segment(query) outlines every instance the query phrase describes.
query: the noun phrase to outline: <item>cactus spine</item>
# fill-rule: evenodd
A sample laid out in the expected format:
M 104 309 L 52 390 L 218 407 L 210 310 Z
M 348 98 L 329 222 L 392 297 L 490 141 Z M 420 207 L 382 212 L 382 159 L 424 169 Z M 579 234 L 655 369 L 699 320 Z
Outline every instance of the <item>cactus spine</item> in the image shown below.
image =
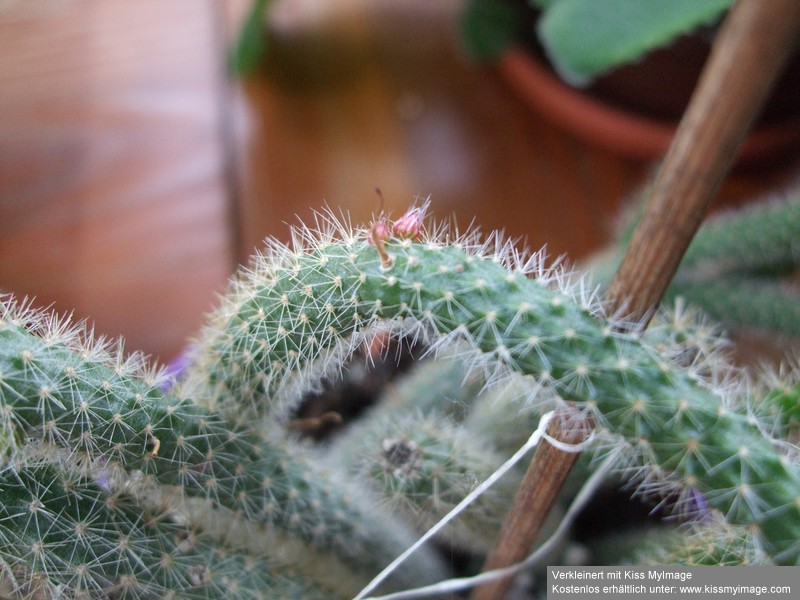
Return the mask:
M 649 347 L 637 333 L 625 332 L 601 316 L 599 307 L 557 285 L 555 289 L 528 277 L 527 262 L 510 253 L 511 264 L 502 264 L 501 255 L 486 253 L 487 246 L 469 248 L 470 240 L 416 242 L 396 237 L 383 241 L 391 266 L 367 240 L 367 234 L 348 232 L 340 243 L 326 236 L 298 251 L 285 250 L 278 260 L 258 261 L 240 284 L 236 300 L 222 311 L 229 319 L 211 340 L 209 355 L 219 353 L 209 370 L 208 390 L 224 389 L 227 397 L 239 397 L 238 389 L 258 390 L 243 409 L 261 413 L 270 411 L 269 398 L 281 397 L 283 379 L 269 372 L 274 364 L 292 364 L 301 370 L 325 355 L 326 349 L 378 322 L 389 323 L 446 347 L 455 342 L 466 342 L 479 351 L 475 361 L 500 374 L 505 369 L 527 375 L 564 398 L 591 408 L 600 424 L 630 445 L 631 466 L 647 484 L 657 475 L 656 491 L 663 491 L 665 474 L 671 474 L 668 483 L 687 491 L 689 500 L 697 489 L 734 524 L 746 524 L 759 529 L 766 546 L 784 562 L 795 563 L 800 555 L 800 465 L 784 456 L 745 413 L 736 409 L 736 391 L 711 386 L 693 369 L 680 368 Z M 221 381 L 218 374 L 236 372 L 238 379 Z
M 355 478 L 373 481 L 393 510 L 405 512 L 409 521 L 422 531 L 429 529 L 500 465 L 503 460 L 490 441 L 477 432 L 470 432 L 459 424 L 481 389 L 480 379 L 469 376 L 463 364 L 455 360 L 441 359 L 422 364 L 416 370 L 388 389 L 380 404 L 358 422 L 351 425 L 347 435 L 334 441 L 327 453 L 329 462 L 345 465 Z M 443 541 L 472 551 L 485 550 L 497 532 L 519 481 L 504 478 L 472 504 L 442 536 Z
M 336 484 L 336 475 L 314 467 L 311 458 L 282 440 L 274 442 L 232 425 L 187 400 L 164 395 L 156 379 L 143 376 L 137 359 L 124 362 L 101 346 L 81 343 L 80 332 L 46 327 L 31 333 L 25 326 L 31 316 L 7 304 L 0 325 L 0 377 L 2 396 L 2 428 L 13 441 L 8 469 L 25 472 L 24 451 L 34 444 L 19 445 L 24 437 L 32 437 L 57 456 L 60 450 L 68 452 L 76 463 L 103 480 L 128 482 L 133 473 L 141 473 L 145 481 L 132 489 L 154 485 L 178 488 L 181 503 L 174 508 L 180 518 L 191 520 L 198 501 L 211 509 L 212 519 L 233 524 L 238 519 L 246 518 L 267 547 L 284 539 L 295 540 L 294 545 L 286 543 L 278 553 L 293 553 L 292 562 L 322 563 L 341 571 L 353 570 L 351 579 L 338 577 L 344 585 L 357 589 L 358 581 L 390 560 L 410 543 L 411 538 L 386 515 L 377 511 L 357 486 Z M 439 574 L 437 561 L 429 556 L 414 567 L 414 578 L 434 579 Z
M 799 294 L 792 276 L 800 264 L 800 197 L 795 190 L 784 197 L 759 202 L 745 208 L 720 214 L 708 220 L 700 229 L 687 250 L 677 274 L 666 295 L 668 302 L 682 296 L 728 327 L 749 327 L 784 336 L 800 336 Z M 599 280 L 608 282 L 621 256 L 620 248 L 631 235 L 636 216 L 625 228 L 616 247 L 610 250 L 602 260 L 596 260 L 593 268 Z
M 17 471 L 5 470 L 0 478 L 4 500 L 0 513 L 4 528 L 0 558 L 13 578 L 15 590 L 25 596 L 56 597 L 63 595 L 90 598 L 103 594 L 117 594 L 124 597 L 173 598 L 300 599 L 323 600 L 327 595 L 302 582 L 287 569 L 279 573 L 271 561 L 254 558 L 218 542 L 199 530 L 188 529 L 172 521 L 166 513 L 155 510 L 145 510 L 126 494 L 109 494 L 94 482 L 46 464 Z
M 519 422 L 528 429 L 545 406 L 569 400 L 591 412 L 606 443 L 627 448 L 625 468 L 643 493 L 670 493 L 682 511 L 707 514 L 706 503 L 727 523 L 712 531 L 710 558 L 743 556 L 789 564 L 800 563 L 800 464 L 787 439 L 797 435 L 797 374 L 752 385 L 742 373 L 717 363 L 717 338 L 704 327 L 687 326 L 679 317 L 643 333 L 608 316 L 580 280 L 571 284 L 562 272 L 543 269 L 540 255 L 524 256 L 492 237 L 484 244 L 474 236 L 422 235 L 420 208 L 397 221 L 366 232 L 321 219 L 322 231 L 299 229 L 292 248 L 274 243 L 241 274 L 197 340 L 189 372 L 171 394 L 161 390 L 161 377 L 138 356 L 127 357 L 85 332 L 3 297 L 0 315 L 0 537 L 0 585 L 23 597 L 87 596 L 123 592 L 132 597 L 349 597 L 412 542 L 414 533 L 383 509 L 387 498 L 409 508 L 412 525 L 426 526 L 495 468 L 507 450 L 495 427 L 508 416 L 474 400 L 478 388 L 520 390 Z M 399 393 L 341 432 L 341 438 L 317 447 L 296 438 L 287 424 L 305 393 L 336 374 L 352 351 L 378 331 L 412 336 L 449 362 L 432 363 L 433 381 L 422 372 Z M 482 498 L 450 532 L 459 543 L 473 544 L 488 515 L 499 519 L 505 495 L 500 488 Z M 393 581 L 394 588 L 446 576 L 434 552 L 422 552 Z

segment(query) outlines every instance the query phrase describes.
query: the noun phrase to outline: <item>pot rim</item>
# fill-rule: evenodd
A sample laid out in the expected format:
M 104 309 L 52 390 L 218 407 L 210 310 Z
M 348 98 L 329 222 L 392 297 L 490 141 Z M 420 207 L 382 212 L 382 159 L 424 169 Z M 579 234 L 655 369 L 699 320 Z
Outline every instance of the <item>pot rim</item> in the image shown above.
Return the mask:
M 528 105 L 551 122 L 557 124 L 577 137 L 600 147 L 632 158 L 652 160 L 663 158 L 679 123 L 646 117 L 602 101 L 566 84 L 542 62 L 522 47 L 514 47 L 503 54 L 497 65 L 500 74 Z M 800 147 L 800 116 L 777 123 L 759 126 L 749 136 L 740 150 L 737 159 L 738 166 L 748 166 L 778 157 Z

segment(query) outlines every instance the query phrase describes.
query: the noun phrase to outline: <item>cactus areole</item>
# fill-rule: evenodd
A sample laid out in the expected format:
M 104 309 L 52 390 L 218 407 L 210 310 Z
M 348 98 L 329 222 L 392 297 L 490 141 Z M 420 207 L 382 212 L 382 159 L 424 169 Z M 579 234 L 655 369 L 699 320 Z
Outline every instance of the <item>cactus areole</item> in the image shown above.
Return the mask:
M 378 322 L 420 335 L 437 349 L 464 342 L 476 350 L 470 359 L 500 379 L 505 372 L 521 373 L 542 386 L 550 387 L 562 398 L 591 408 L 599 427 L 621 437 L 630 447 L 630 474 L 642 482 L 641 492 L 678 492 L 677 510 L 696 508 L 698 491 L 730 520 L 759 532 L 771 554 L 793 564 L 798 557 L 800 533 L 800 467 L 740 404 L 742 390 L 726 379 L 735 376 L 725 368 L 713 376 L 721 381 L 709 381 L 700 374 L 709 365 L 682 365 L 648 346 L 646 337 L 604 315 L 601 304 L 580 280 L 571 282 L 563 271 L 544 268 L 542 255 L 524 255 L 494 236 L 483 242 L 475 235 L 455 235 L 439 230 L 419 241 L 395 235 L 371 244 L 368 232 L 345 229 L 312 235 L 306 229 L 301 249 L 272 248 L 271 256 L 259 258 L 237 283 L 232 303 L 221 310 L 229 319 L 214 343 L 216 362 L 208 371 L 212 388 L 225 390 L 216 400 L 253 389 L 251 409 L 258 413 L 271 410 L 269 401 L 282 398 L 286 364 L 299 373 L 339 340 L 362 332 Z M 235 380 L 225 375 L 236 370 Z
M 800 560 L 800 470 L 794 448 L 779 438 L 788 426 L 772 427 L 752 407 L 753 388 L 741 373 L 717 362 L 716 353 L 693 352 L 688 332 L 674 325 L 666 348 L 658 331 L 641 333 L 610 318 L 585 283 L 500 240 L 423 225 L 424 207 L 370 229 L 355 229 L 326 214 L 313 227 L 296 228 L 292 247 L 273 242 L 240 273 L 198 337 L 186 377 L 168 394 L 160 377 L 140 355 L 128 356 L 85 330 L 4 295 L 0 320 L 0 588 L 24 597 L 90 596 L 129 593 L 131 597 L 348 598 L 420 535 L 387 510 L 380 491 L 324 460 L 324 453 L 297 439 L 287 424 L 303 393 L 337 372 L 355 347 L 377 330 L 416 336 L 435 352 L 455 352 L 467 372 L 481 371 L 487 390 L 522 380 L 531 406 L 540 394 L 572 402 L 591 413 L 598 433 L 626 457 L 621 467 L 640 493 L 664 496 L 678 511 L 713 514 L 744 530 L 765 561 L 796 565 Z M 427 426 L 424 437 L 389 431 L 377 442 L 375 478 L 414 475 L 441 477 L 450 457 L 429 452 L 434 447 L 462 448 L 466 442 L 455 419 L 447 427 Z M 448 570 L 431 550 L 417 554 L 386 585 L 397 590 L 448 576 Z M 442 478 L 407 486 L 387 486 L 395 495 L 429 489 L 433 506 Z M 419 419 L 397 418 L 396 423 L 431 423 L 445 413 L 429 402 Z M 796 388 L 778 380 L 782 398 Z M 445 445 L 429 437 L 455 436 Z M 462 462 L 481 453 L 465 450 Z

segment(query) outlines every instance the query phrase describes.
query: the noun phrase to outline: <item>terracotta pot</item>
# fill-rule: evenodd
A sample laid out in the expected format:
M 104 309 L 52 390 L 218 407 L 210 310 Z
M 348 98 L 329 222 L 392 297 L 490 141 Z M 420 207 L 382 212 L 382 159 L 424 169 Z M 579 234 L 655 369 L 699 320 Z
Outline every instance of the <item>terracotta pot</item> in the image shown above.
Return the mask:
M 625 73 L 614 73 L 613 77 L 602 78 L 588 90 L 576 89 L 566 84 L 556 75 L 545 61 L 526 49 L 515 48 L 505 54 L 498 63 L 499 71 L 509 84 L 530 106 L 544 117 L 580 139 L 622 155 L 637 159 L 654 160 L 661 158 L 667 150 L 702 64 L 694 61 L 694 73 L 687 74 L 679 82 L 668 77 L 660 77 L 660 87 L 654 87 L 654 81 L 663 71 L 646 64 L 633 65 L 632 70 L 650 74 L 650 81 L 631 85 L 619 84 L 626 79 Z M 779 93 L 774 95 L 784 105 L 768 111 L 744 145 L 739 155 L 737 166 L 753 166 L 800 150 L 800 68 L 790 71 L 790 81 L 778 83 Z M 645 91 L 651 98 L 635 99 L 629 94 L 636 89 Z M 786 101 L 786 87 L 799 97 L 791 101 Z M 668 98 L 663 90 L 679 91 L 678 98 Z

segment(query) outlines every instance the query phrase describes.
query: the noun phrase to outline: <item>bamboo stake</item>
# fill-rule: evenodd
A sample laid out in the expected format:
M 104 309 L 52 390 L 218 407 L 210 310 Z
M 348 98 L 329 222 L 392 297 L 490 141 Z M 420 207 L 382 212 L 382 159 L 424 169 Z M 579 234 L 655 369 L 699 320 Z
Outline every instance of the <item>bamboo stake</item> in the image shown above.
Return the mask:
M 609 309 L 644 327 L 661 299 L 719 187 L 793 48 L 800 29 L 800 0 L 739 0 L 730 12 L 720 31 L 698 85 L 655 180 L 650 201 L 608 292 Z M 506 567 L 522 560 L 529 552 L 547 512 L 553 503 L 577 457 L 575 453 L 565 453 L 544 442 L 539 445 L 494 549 L 488 557 L 484 570 Z M 497 600 L 504 597 L 512 581 L 505 578 L 476 588 L 471 600 Z M 554 431 L 561 431 L 563 441 L 569 441 L 569 431 L 561 420 L 554 418 Z
M 739 0 L 725 22 L 700 80 L 654 183 L 650 201 L 608 292 L 608 299 L 613 309 L 626 308 L 629 317 L 644 325 L 666 290 L 690 242 L 700 225 L 712 200 L 729 170 L 739 148 L 749 131 L 796 43 L 800 20 L 800 3 L 796 0 Z
M 542 438 L 538 446 L 515 497 L 514 506 L 507 517 L 500 532 L 497 543 L 487 559 L 484 571 L 510 566 L 519 562 L 527 556 L 570 470 L 579 456 L 578 452 L 563 452 Z M 572 405 L 564 405 L 555 412 L 546 433 L 555 439 L 571 444 L 578 444 L 586 440 L 591 430 L 589 420 Z M 504 597 L 514 578 L 508 577 L 478 586 L 472 596 L 472 600 L 496 600 Z

